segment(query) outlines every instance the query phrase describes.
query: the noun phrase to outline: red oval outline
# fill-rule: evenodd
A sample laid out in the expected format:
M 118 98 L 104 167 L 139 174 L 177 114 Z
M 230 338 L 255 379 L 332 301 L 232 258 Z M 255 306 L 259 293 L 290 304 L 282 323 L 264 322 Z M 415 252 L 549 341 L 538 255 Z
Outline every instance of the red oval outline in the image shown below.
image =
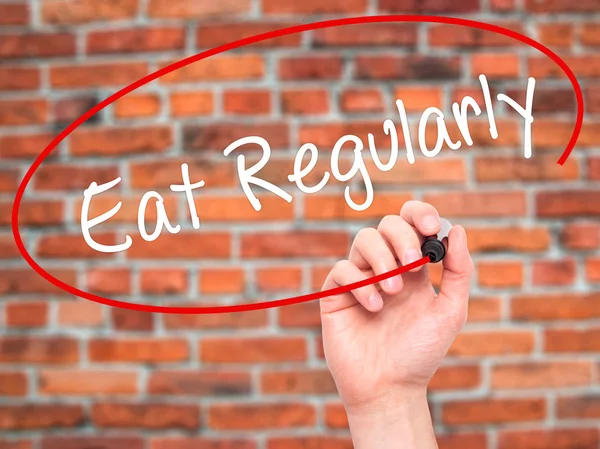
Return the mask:
M 69 293 L 88 300 L 106 305 L 145 312 L 192 314 L 221 313 L 256 310 L 300 303 L 342 293 L 383 280 L 427 263 L 427 257 L 406 266 L 345 286 L 300 296 L 271 301 L 224 306 L 204 307 L 176 307 L 139 304 L 111 299 L 85 292 L 65 283 L 51 275 L 38 265 L 27 251 L 23 243 L 18 226 L 18 216 L 20 204 L 26 187 L 38 167 L 54 148 L 75 129 L 89 118 L 118 99 L 140 87 L 166 74 L 192 63 L 226 51 L 262 41 L 291 34 L 324 28 L 354 24 L 392 22 L 419 22 L 442 23 L 470 27 L 495 32 L 515 39 L 537 49 L 555 62 L 568 77 L 575 91 L 577 102 L 577 115 L 573 133 L 566 148 L 557 163 L 563 165 L 574 147 L 580 133 L 583 122 L 584 102 L 581 88 L 572 70 L 559 56 L 540 43 L 524 35 L 499 26 L 473 20 L 441 16 L 415 15 L 384 15 L 356 17 L 330 20 L 293 26 L 248 37 L 210 49 L 171 64 L 136 81 L 113 94 L 83 114 L 60 133 L 40 154 L 34 161 L 18 187 L 12 210 L 12 230 L 18 250 L 30 266 L 41 276 L 56 286 Z

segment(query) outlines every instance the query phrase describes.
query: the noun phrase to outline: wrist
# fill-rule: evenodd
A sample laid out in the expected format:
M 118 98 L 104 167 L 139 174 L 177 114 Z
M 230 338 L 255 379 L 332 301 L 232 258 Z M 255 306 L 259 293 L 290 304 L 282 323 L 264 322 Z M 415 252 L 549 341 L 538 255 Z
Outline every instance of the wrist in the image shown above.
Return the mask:
M 432 449 L 436 447 L 430 413 L 427 401 L 426 388 L 420 389 L 405 389 L 393 391 L 380 398 L 367 404 L 355 405 L 346 407 L 350 430 L 355 449 Z
M 406 387 L 388 390 L 383 394 L 360 403 L 345 403 L 344 405 L 348 415 L 362 419 L 369 416 L 393 416 L 404 411 L 427 403 L 427 391 L 426 386 L 422 387 L 418 386 Z

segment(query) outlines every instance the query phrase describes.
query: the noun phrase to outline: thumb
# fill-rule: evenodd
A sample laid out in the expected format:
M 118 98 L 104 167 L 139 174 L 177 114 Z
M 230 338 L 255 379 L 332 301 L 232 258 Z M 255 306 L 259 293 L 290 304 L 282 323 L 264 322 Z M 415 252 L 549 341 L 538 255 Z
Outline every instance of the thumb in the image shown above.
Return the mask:
M 466 232 L 461 226 L 454 226 L 451 230 L 448 236 L 448 248 L 447 253 L 443 260 L 443 268 L 441 284 L 437 302 L 443 309 L 444 315 L 451 317 L 457 320 L 456 324 L 460 329 L 466 320 L 467 316 L 468 301 L 471 282 L 474 266 L 468 250 Z

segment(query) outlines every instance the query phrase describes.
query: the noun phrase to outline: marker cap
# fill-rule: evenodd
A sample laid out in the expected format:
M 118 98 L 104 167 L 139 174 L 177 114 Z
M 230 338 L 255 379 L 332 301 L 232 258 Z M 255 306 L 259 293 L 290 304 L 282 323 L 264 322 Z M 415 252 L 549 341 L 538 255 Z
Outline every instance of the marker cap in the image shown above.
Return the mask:
M 437 263 L 441 261 L 444 257 L 446 253 L 446 249 L 443 243 L 439 240 L 435 239 L 431 239 L 424 242 L 421 249 L 423 255 L 429 257 L 431 263 Z

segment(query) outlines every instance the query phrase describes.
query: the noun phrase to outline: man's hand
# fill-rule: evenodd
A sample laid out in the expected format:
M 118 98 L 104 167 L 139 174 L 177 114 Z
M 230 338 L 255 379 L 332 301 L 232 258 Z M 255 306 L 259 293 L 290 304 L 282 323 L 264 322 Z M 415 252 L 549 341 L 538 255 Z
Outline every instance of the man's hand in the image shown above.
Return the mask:
M 465 231 L 461 226 L 454 226 L 449 234 L 447 253 L 443 261 L 443 276 L 439 295 L 432 286 L 426 266 L 341 295 L 321 299 L 321 311 L 325 356 L 349 416 L 353 439 L 358 429 L 371 420 L 378 423 L 384 414 L 389 417 L 409 411 L 415 421 L 425 418 L 417 416 L 424 405 L 427 417 L 424 427 L 431 425 L 425 397 L 427 385 L 467 317 L 467 307 L 473 263 L 468 252 Z M 337 263 L 327 277 L 323 290 L 346 285 L 392 270 L 420 259 L 422 236 L 436 235 L 440 229 L 439 214 L 431 205 L 411 200 L 405 204 L 399 215 L 386 216 L 380 223 L 377 229 L 367 228 L 360 231 L 354 240 L 348 259 Z M 408 444 L 409 431 L 404 429 L 405 445 L 400 447 L 413 447 Z M 381 446 L 394 447 L 381 435 Z M 371 434 L 367 440 L 374 442 L 367 447 L 378 447 Z M 396 423 L 401 420 L 401 416 L 395 416 Z M 362 446 L 355 440 L 355 448 Z

